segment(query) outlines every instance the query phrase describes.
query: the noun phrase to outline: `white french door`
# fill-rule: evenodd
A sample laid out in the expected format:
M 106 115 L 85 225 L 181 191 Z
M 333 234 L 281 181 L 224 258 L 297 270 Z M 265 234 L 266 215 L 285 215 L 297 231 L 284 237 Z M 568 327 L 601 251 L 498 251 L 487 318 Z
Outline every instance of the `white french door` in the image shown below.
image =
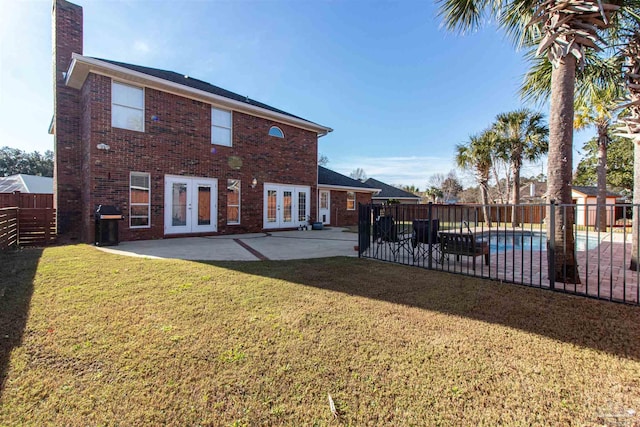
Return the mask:
M 264 188 L 264 229 L 289 228 L 293 228 L 307 223 L 310 210 L 310 188 L 287 185 L 265 183 Z
M 175 176 L 165 176 L 165 203 L 164 228 L 165 234 L 212 232 L 217 231 L 217 179 L 210 178 Z

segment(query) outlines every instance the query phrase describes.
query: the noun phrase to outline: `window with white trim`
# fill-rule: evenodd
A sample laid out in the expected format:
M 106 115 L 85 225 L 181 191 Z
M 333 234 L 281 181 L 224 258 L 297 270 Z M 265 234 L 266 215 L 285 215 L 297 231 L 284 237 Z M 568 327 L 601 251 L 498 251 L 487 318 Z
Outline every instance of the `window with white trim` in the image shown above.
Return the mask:
M 211 122 L 211 143 L 213 144 L 227 146 L 232 146 L 232 115 L 231 111 L 219 109 L 212 107 L 211 112 L 212 119 Z
M 227 179 L 227 224 L 240 224 L 240 195 L 241 181 L 234 179 Z
M 112 81 L 112 127 L 144 132 L 144 90 L 143 88 Z
M 269 131 L 268 134 L 268 135 L 279 138 L 284 138 L 284 134 L 282 130 L 278 127 L 276 126 L 272 126 Z
M 355 192 L 347 192 L 347 210 L 355 210 L 356 199 L 356 195 Z
M 150 228 L 150 173 L 134 172 L 130 172 L 130 210 L 129 214 L 130 228 Z
M 306 203 L 306 196 L 307 196 L 306 192 L 302 191 L 301 190 L 298 194 L 298 221 L 301 222 L 306 222 L 307 220 Z

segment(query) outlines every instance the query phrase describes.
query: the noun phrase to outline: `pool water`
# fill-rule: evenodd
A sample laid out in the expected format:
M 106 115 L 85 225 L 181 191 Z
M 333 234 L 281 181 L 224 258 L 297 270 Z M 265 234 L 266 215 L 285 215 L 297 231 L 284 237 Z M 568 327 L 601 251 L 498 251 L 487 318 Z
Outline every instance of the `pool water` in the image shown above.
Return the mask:
M 516 234 L 510 233 L 491 234 L 490 236 L 485 236 L 480 240 L 489 241 L 491 252 L 502 252 L 514 249 L 528 251 L 547 251 L 547 241 L 545 233 L 533 233 L 525 232 Z M 597 237 L 588 236 L 582 235 L 576 235 L 576 250 L 581 251 L 590 250 L 598 247 L 599 242 Z

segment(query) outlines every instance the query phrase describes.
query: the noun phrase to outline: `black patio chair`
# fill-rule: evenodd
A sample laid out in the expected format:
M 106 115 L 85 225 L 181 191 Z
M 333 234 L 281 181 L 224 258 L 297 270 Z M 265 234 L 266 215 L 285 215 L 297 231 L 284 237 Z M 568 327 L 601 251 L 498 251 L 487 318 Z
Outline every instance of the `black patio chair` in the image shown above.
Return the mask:
M 382 247 L 386 247 L 392 253 L 394 261 L 397 261 L 398 255 L 403 248 L 408 252 L 411 251 L 410 247 L 411 235 L 404 229 L 399 231 L 393 217 L 391 215 L 379 217 L 375 220 L 373 230 L 373 240 L 376 245 L 375 257 L 379 259 L 380 249 Z
M 415 263 L 417 259 L 428 259 L 429 256 L 438 263 L 442 263 L 442 253 L 440 245 L 440 241 L 438 236 L 439 230 L 439 219 L 425 220 L 427 219 L 415 219 L 413 222 L 413 231 L 411 239 L 411 243 L 413 250 L 413 258 Z

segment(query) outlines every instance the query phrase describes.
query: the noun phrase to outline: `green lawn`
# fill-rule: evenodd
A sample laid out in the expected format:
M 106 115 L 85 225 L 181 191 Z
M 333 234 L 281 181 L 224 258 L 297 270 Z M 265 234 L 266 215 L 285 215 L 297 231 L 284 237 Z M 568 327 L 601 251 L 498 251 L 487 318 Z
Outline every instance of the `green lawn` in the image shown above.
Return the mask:
M 0 255 L 0 373 L 3 381 L 0 399 L 0 425 L 174 425 L 178 426 L 285 425 L 397 425 L 634 425 L 640 418 L 627 410 L 640 411 L 640 308 L 625 306 L 488 281 L 365 260 L 341 258 L 289 262 L 214 263 L 150 260 L 109 255 L 84 244 Z M 332 416 L 327 395 L 332 395 L 339 417 Z

